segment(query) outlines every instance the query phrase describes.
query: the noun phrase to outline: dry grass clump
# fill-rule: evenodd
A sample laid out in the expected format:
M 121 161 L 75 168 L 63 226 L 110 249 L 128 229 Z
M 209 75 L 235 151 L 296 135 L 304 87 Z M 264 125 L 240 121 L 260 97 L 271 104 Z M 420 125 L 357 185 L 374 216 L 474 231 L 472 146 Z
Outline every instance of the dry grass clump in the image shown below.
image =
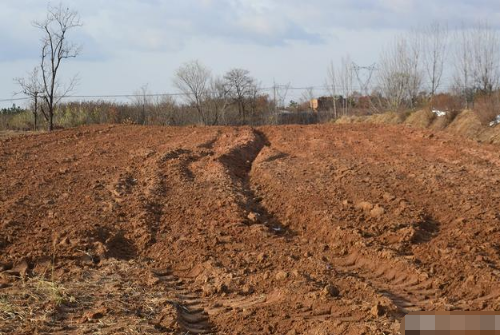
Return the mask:
M 413 113 L 408 116 L 404 123 L 411 126 L 421 128 L 427 128 L 436 120 L 437 116 L 435 113 L 434 113 L 429 109 L 423 109 L 425 110 L 420 110 Z
M 451 132 L 472 138 L 476 138 L 478 134 L 482 132 L 484 128 L 481 123 L 476 113 L 469 110 L 465 110 L 456 117 L 452 123 L 448 126 L 447 130 Z
M 375 124 L 389 124 L 394 125 L 403 123 L 408 117 L 411 113 L 409 112 L 386 112 L 388 113 L 376 114 L 369 116 L 370 123 L 371 122 Z
M 409 112 L 388 112 L 386 113 L 381 113 L 369 115 L 357 116 L 343 116 L 336 120 L 334 120 L 334 123 L 339 124 L 370 123 L 377 124 L 402 124 L 411 113 Z
M 361 123 L 365 122 L 365 121 L 367 117 L 365 116 L 343 116 L 335 120 L 332 120 L 333 123 L 340 124 L 348 124 Z
M 90 267 L 62 279 L 53 280 L 54 275 L 21 276 L 13 279 L 8 287 L 4 288 L 0 295 L 0 335 L 7 334 L 30 333 L 126 334 L 161 333 L 162 327 L 177 327 L 175 320 L 175 310 L 165 302 L 174 297 L 167 287 L 168 282 L 153 281 L 151 276 L 139 264 L 111 259 L 101 263 L 99 267 Z M 56 269 L 54 277 L 59 278 L 60 274 Z M 173 320 L 171 324 L 167 324 L 169 320 Z
M 66 288 L 56 281 L 52 281 L 40 276 L 29 278 L 21 278 L 18 286 L 15 291 L 6 292 L 5 294 L 0 295 L 0 334 L 5 333 L 14 333 L 18 330 L 17 325 L 22 324 L 40 325 L 53 324 L 58 319 L 58 315 L 63 306 L 71 306 L 76 304 L 76 299 L 67 292 Z

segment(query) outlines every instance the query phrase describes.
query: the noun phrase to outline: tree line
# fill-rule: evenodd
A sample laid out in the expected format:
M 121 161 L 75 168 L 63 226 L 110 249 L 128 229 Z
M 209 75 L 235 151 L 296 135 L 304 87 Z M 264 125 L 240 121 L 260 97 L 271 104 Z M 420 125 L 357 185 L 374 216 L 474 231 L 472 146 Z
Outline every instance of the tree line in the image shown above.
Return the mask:
M 456 107 L 458 99 L 461 108 L 473 108 L 477 99 L 484 100 L 486 96 L 494 101 L 498 100 L 498 93 L 500 81 L 500 37 L 497 29 L 485 23 L 478 23 L 472 26 L 463 25 L 451 31 L 447 24 L 434 23 L 426 27 L 416 29 L 396 37 L 392 43 L 384 48 L 373 70 L 373 77 L 369 92 L 364 93 L 369 99 L 371 112 L 376 112 L 389 110 L 396 111 L 411 109 L 427 105 L 434 107 L 436 94 L 447 94 Z M 338 67 L 331 65 L 327 72 L 327 85 L 332 96 L 350 97 L 359 93 L 352 88 L 357 79 L 350 57 L 346 56 Z M 342 115 L 347 113 L 348 105 L 343 105 L 341 111 Z M 447 74 L 449 80 L 444 80 Z
M 452 30 L 445 24 L 437 23 L 397 36 L 392 43 L 383 49 L 376 64 L 365 69 L 369 70 L 364 79 L 360 78 L 359 68 L 347 54 L 338 65 L 332 62 L 326 70 L 326 79 L 320 94 L 316 94 L 314 88 L 305 88 L 300 101 L 286 101 L 291 85 L 274 85 L 271 92 L 263 90 L 261 84 L 246 69 L 234 68 L 221 75 L 216 75 L 198 60 L 188 62 L 179 67 L 173 75 L 173 83 L 179 92 L 178 98 L 172 95 L 158 96 L 151 93 L 147 85 L 142 86 L 128 103 L 114 103 L 99 101 L 79 103 L 63 101 L 74 89 L 78 81 L 76 77 L 64 84 L 60 79 L 61 69 L 66 60 L 77 57 L 81 51 L 81 47 L 70 40 L 69 33 L 82 26 L 78 12 L 62 5 L 49 7 L 45 19 L 32 23 L 41 33 L 39 64 L 24 78 L 15 79 L 20 88 L 20 93 L 29 98 L 32 124 L 36 130 L 40 123 L 50 131 L 56 124 L 71 125 L 108 122 L 179 125 L 192 124 L 215 125 L 232 125 L 282 123 L 286 120 L 294 122 L 320 122 L 346 115 L 408 110 L 422 107 L 451 109 L 473 108 L 477 102 L 489 112 L 485 119 L 495 117 L 500 103 L 499 93 L 500 75 L 500 40 L 497 30 L 485 23 L 479 23 L 471 27 L 462 26 Z M 319 103 L 317 108 L 310 104 L 311 99 L 317 99 Z M 19 113 L 10 113 L 8 117 L 20 118 Z M 0 113 L 4 126 L 7 113 Z M 316 113 L 314 117 L 308 116 L 312 111 Z M 452 79 L 445 80 L 445 75 Z

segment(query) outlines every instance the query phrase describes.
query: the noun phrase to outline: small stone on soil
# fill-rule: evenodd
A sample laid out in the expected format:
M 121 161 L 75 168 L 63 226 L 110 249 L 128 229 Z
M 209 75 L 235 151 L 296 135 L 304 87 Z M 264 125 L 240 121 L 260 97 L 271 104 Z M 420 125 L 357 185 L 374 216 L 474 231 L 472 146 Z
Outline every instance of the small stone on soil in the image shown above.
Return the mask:
M 283 271 L 279 271 L 278 273 L 277 271 L 276 277 L 275 275 L 276 280 L 286 280 L 284 279 L 288 278 L 289 274 L 287 272 Z
M 329 284 L 325 286 L 322 291 L 322 296 L 327 297 L 338 297 L 340 293 L 338 289 L 334 286 L 330 284 Z
M 367 211 L 372 210 L 374 206 L 369 202 L 364 201 L 362 202 L 357 203 L 355 207 L 358 209 L 361 209 Z
M 382 207 L 378 205 L 376 205 L 370 212 L 371 216 L 374 217 L 379 217 L 385 214 L 385 209 Z

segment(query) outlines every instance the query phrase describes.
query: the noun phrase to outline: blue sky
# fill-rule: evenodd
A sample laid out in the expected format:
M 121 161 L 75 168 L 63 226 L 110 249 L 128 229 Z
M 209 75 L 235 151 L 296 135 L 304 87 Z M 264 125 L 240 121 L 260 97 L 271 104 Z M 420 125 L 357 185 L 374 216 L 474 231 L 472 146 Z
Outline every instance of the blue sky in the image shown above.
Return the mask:
M 447 21 L 451 26 L 485 20 L 500 24 L 500 1 L 486 0 L 414 0 L 192 0 L 70 0 L 62 3 L 79 11 L 84 26 L 69 36 L 83 45 L 83 51 L 80 57 L 63 65 L 62 74 L 68 77 L 79 73 L 80 82 L 76 93 L 81 95 L 128 94 L 147 83 L 153 92 L 173 92 L 172 75 L 177 67 L 190 60 L 198 59 L 219 75 L 234 67 L 246 68 L 265 86 L 271 85 L 274 80 L 279 83 L 291 83 L 295 86 L 321 86 L 325 80 L 326 69 L 330 61 L 338 62 L 347 53 L 357 64 L 366 65 L 376 62 L 380 51 L 398 34 L 413 27 L 425 25 L 434 21 Z M 48 2 L 43 0 L 0 0 L 0 98 L 10 98 L 17 89 L 13 82 L 14 77 L 23 76 L 38 63 L 40 33 L 31 25 L 32 21 L 44 17 Z

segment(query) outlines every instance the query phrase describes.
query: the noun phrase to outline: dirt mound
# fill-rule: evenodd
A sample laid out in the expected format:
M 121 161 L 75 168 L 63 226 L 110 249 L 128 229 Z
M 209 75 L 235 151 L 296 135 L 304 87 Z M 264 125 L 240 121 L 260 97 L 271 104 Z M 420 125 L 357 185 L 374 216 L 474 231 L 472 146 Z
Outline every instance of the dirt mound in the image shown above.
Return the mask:
M 399 113 L 391 112 L 366 116 L 348 116 L 339 118 L 335 123 L 338 124 L 347 124 L 362 123 L 388 125 L 403 124 L 413 127 L 434 130 L 444 130 L 465 137 L 482 142 L 492 144 L 500 144 L 500 126 L 484 126 L 476 114 L 470 110 L 465 110 L 461 112 L 453 111 L 449 111 L 444 115 L 438 115 L 428 110 L 421 110 L 408 113 L 403 112 Z
M 436 114 L 433 113 L 429 110 L 419 110 L 409 115 L 404 122 L 406 124 L 414 127 L 423 128 L 429 128 L 437 118 Z
M 471 111 L 464 111 L 458 115 L 454 121 L 449 125 L 448 130 L 453 133 L 458 134 L 464 135 L 468 137 L 476 139 L 482 142 L 496 144 L 500 144 L 500 126 L 492 127 L 486 127 L 482 125 L 479 119 L 475 113 Z
M 397 333 L 402 316 L 411 311 L 468 309 L 481 310 L 500 310 L 499 269 L 500 208 L 500 157 L 497 147 L 465 141 L 449 134 L 398 126 L 348 124 L 342 125 L 262 127 L 263 128 L 100 126 L 67 130 L 46 134 L 0 139 L 0 332 L 22 334 L 44 333 L 75 334 L 87 333 L 262 334 L 366 334 Z M 459 128 L 460 117 L 449 126 Z

